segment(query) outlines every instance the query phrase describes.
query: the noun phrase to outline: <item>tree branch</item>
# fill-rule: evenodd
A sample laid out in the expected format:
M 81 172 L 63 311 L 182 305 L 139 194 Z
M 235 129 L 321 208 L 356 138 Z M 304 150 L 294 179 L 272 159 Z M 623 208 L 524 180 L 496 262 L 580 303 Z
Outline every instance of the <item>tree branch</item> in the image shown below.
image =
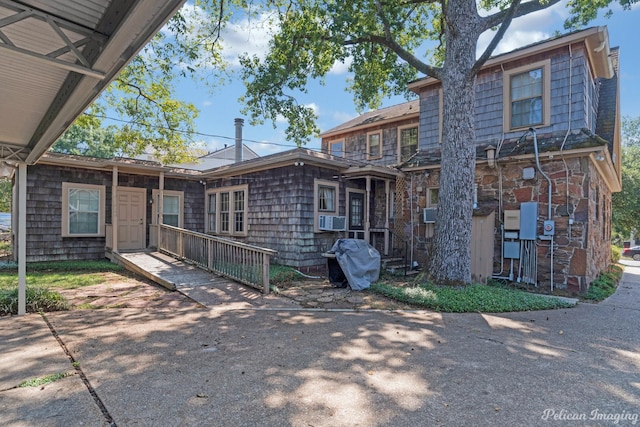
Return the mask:
M 376 0 L 376 4 L 378 15 L 382 22 L 385 34 L 384 37 L 371 35 L 371 39 L 390 48 L 392 50 L 402 59 L 417 70 L 427 75 L 435 78 L 439 78 L 441 70 L 439 67 L 434 67 L 424 63 L 396 42 L 391 33 L 390 25 L 384 14 L 381 2 L 380 0 Z
M 497 26 L 504 22 L 508 14 L 510 14 L 514 3 L 518 3 L 519 5 L 516 12 L 512 17 L 512 19 L 527 15 L 528 14 L 549 8 L 562 1 L 563 0 L 534 0 L 519 4 L 520 0 L 513 2 L 510 8 L 482 18 L 481 23 L 481 27 L 484 31 Z
M 511 6 L 506 10 L 502 21 L 498 30 L 489 44 L 481 56 L 476 60 L 470 74 L 475 75 L 489 58 L 509 27 L 521 4 L 521 0 L 513 0 Z

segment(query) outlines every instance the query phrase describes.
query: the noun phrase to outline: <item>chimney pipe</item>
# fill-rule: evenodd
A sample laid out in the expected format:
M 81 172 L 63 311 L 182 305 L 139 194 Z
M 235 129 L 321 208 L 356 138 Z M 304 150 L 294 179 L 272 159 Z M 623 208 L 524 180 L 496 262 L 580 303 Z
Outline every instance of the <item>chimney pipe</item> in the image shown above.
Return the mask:
M 242 161 L 243 144 L 242 140 L 243 140 L 242 130 L 244 121 L 242 118 L 236 118 L 235 121 L 235 163 Z

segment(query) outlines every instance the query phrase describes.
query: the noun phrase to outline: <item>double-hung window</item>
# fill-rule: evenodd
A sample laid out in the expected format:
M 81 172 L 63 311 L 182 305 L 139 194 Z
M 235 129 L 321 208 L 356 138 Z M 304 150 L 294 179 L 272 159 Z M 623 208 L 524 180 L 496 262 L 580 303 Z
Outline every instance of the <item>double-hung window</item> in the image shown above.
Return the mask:
M 380 159 L 382 156 L 382 135 L 381 130 L 373 133 L 369 133 L 367 136 L 367 156 L 368 160 Z
M 104 229 L 105 193 L 105 187 L 100 185 L 93 185 L 70 183 L 62 183 L 62 237 L 80 237 L 101 236 L 105 235 Z
M 162 224 L 178 227 L 183 227 L 184 193 L 181 191 L 163 190 L 162 211 Z M 154 215 L 152 219 L 152 224 L 157 224 L 157 220 L 160 214 L 159 210 L 160 202 L 160 190 L 154 189 L 152 193 L 155 208 Z
M 538 127 L 548 125 L 550 121 L 550 61 L 543 61 L 535 64 L 506 71 L 504 85 L 505 113 L 504 124 L 506 131 L 526 128 L 534 126 Z
M 338 214 L 338 191 L 339 187 L 337 182 L 325 180 L 316 179 L 314 183 L 314 215 L 315 219 L 314 228 L 316 232 L 319 232 L 319 215 L 332 215 L 334 216 Z
M 207 232 L 218 234 L 238 235 L 243 236 L 247 234 L 247 206 L 248 186 L 240 186 L 208 190 L 206 203 L 207 209 Z
M 411 157 L 417 152 L 418 148 L 418 127 L 415 125 L 410 125 L 399 128 L 398 133 L 398 140 L 399 142 L 398 151 L 400 163 L 407 161 Z

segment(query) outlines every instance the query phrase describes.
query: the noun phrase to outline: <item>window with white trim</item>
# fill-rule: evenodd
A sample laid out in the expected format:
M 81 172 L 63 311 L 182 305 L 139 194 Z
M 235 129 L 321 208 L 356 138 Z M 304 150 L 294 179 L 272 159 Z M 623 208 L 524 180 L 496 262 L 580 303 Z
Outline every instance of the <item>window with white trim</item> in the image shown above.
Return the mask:
M 380 159 L 382 156 L 382 132 L 380 131 L 367 134 L 367 156 L 368 160 Z
M 398 128 L 398 151 L 399 159 L 400 163 L 404 162 L 416 153 L 418 149 L 418 129 L 417 125 L 410 125 Z
M 238 186 L 208 190 L 206 194 L 207 218 L 207 232 L 211 233 L 243 236 L 247 234 L 247 207 L 248 185 Z
M 180 191 L 167 190 L 163 190 L 163 207 L 162 211 L 163 219 L 163 224 L 182 228 L 184 225 L 183 217 L 184 207 L 184 192 Z M 154 202 L 154 214 L 152 218 L 152 224 L 157 224 L 159 216 L 160 190 L 155 189 L 151 191 Z
M 62 237 L 80 237 L 105 236 L 105 221 L 104 217 L 105 207 L 105 186 L 97 185 L 79 184 L 62 182 Z
M 337 182 L 317 179 L 314 182 L 314 228 L 316 232 L 319 232 L 319 215 L 338 215 L 337 205 L 338 207 L 338 191 L 339 187 Z
M 527 128 L 534 126 L 544 126 L 549 124 L 550 120 L 550 61 L 547 60 L 523 67 L 505 71 L 503 85 L 505 105 L 504 124 L 505 130 L 511 130 Z

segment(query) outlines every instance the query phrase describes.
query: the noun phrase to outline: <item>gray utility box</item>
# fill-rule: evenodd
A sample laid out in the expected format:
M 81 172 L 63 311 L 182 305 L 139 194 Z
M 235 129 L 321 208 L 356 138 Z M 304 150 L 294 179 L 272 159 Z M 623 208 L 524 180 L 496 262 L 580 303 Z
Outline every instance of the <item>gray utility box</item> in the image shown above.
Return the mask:
M 536 240 L 537 236 L 538 202 L 526 202 L 520 204 L 520 239 L 525 240 Z
M 519 259 L 520 257 L 520 242 L 510 242 L 506 241 L 508 242 L 504 242 L 503 250 L 503 254 L 504 258 L 511 259 Z

